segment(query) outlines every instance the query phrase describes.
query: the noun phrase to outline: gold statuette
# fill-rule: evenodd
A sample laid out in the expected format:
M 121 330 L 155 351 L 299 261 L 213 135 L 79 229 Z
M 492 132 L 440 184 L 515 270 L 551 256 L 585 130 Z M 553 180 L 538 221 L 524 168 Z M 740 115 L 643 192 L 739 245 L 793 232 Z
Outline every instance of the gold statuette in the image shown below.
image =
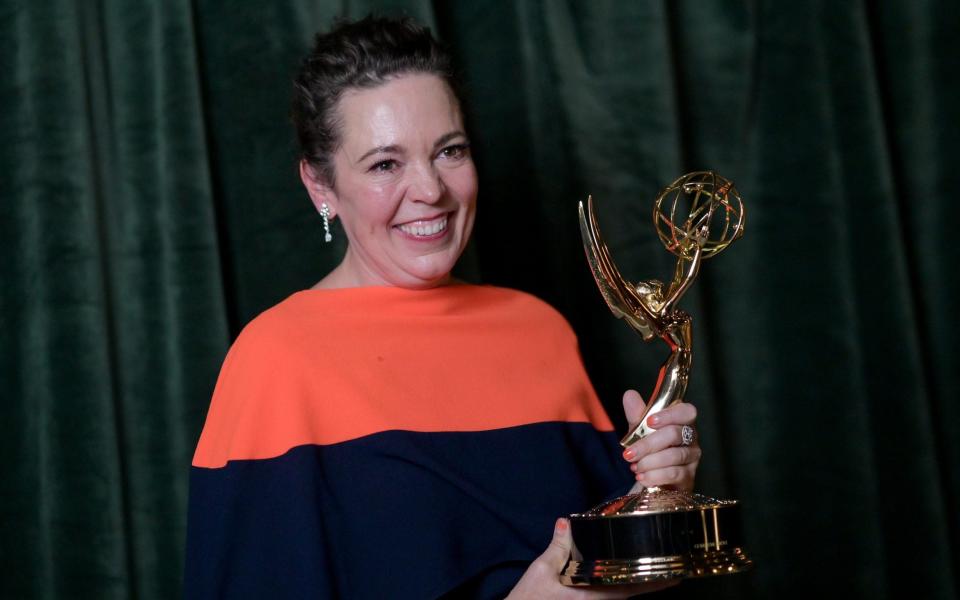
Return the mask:
M 625 448 L 656 431 L 647 424 L 648 417 L 682 400 L 687 389 L 692 361 L 692 317 L 675 306 L 697 276 L 702 261 L 721 252 L 743 234 L 745 213 L 740 196 L 730 181 L 710 171 L 685 174 L 662 191 L 654 203 L 653 218 L 660 241 L 677 259 L 673 278 L 668 286 L 655 279 L 631 284 L 619 272 L 600 233 L 591 199 L 579 205 L 580 226 L 587 258 L 598 287 L 610 310 L 648 341 L 659 337 L 667 344 L 670 353 L 661 368 L 657 381 L 640 421 L 620 442 Z M 560 579 L 566 585 L 598 585 L 621 584 L 739 572 L 753 565 L 740 548 L 738 501 L 715 499 L 676 490 L 649 487 L 638 493 L 620 497 L 581 514 L 570 515 L 575 547 Z

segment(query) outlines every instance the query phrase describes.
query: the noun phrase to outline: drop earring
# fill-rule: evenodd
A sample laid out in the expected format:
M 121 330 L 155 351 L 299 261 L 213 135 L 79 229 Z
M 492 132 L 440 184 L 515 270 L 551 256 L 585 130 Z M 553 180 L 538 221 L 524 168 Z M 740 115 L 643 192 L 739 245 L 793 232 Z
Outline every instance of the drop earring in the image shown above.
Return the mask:
M 322 202 L 320 209 L 320 214 L 322 218 L 325 234 L 324 238 L 327 243 L 332 242 L 332 235 L 331 235 L 329 222 L 330 218 L 330 210 L 328 205 L 326 202 Z

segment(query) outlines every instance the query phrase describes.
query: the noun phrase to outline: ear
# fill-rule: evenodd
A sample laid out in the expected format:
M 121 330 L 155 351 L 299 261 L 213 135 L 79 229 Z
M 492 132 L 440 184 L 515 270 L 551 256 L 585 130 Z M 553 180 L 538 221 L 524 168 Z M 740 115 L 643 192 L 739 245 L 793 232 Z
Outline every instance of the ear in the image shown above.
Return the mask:
M 301 159 L 299 166 L 299 171 L 301 180 L 309 196 L 317 211 L 319 212 L 323 203 L 326 203 L 329 208 L 329 218 L 332 220 L 336 215 L 338 211 L 338 200 L 332 188 L 326 184 L 312 166 L 306 160 Z

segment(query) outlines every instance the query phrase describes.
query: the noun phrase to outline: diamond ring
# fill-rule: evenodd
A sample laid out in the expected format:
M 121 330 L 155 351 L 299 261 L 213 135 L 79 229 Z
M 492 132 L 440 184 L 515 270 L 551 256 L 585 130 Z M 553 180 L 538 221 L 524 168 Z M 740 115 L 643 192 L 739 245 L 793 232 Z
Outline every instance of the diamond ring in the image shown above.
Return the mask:
M 681 444 L 684 446 L 689 446 L 693 444 L 695 440 L 696 436 L 696 432 L 694 428 L 688 425 L 683 425 L 681 429 Z

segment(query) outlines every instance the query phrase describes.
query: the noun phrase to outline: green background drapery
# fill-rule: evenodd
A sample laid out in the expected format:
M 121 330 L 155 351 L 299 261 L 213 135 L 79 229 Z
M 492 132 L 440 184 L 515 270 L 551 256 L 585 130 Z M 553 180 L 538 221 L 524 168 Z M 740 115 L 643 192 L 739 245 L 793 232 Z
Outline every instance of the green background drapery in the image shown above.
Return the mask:
M 665 596 L 792 597 L 836 590 L 848 598 L 957 598 L 960 569 L 960 409 L 958 249 L 950 243 L 960 222 L 948 206 L 957 189 L 960 129 L 960 6 L 946 1 L 827 2 L 319 2 L 31 2 L 0 1 L 0 134 L 0 387 L 3 430 L 0 539 L 3 597 L 169 598 L 179 594 L 188 467 L 221 359 L 239 328 L 261 310 L 315 281 L 338 260 L 343 240 L 324 248 L 320 224 L 295 175 L 296 153 L 287 119 L 290 78 L 313 33 L 337 15 L 404 12 L 432 26 L 452 47 L 465 74 L 470 128 L 482 182 L 475 240 L 459 269 L 466 278 L 530 290 L 563 311 L 578 331 L 587 368 L 615 417 L 621 389 L 632 386 L 648 394 L 665 348 L 646 344 L 608 313 L 589 278 L 576 229 L 575 203 L 591 192 L 598 201 L 602 228 L 622 271 L 637 279 L 670 277 L 671 261 L 653 234 L 649 205 L 660 187 L 690 169 L 713 168 L 735 181 L 748 206 L 747 236 L 708 264 L 682 304 L 695 317 L 696 359 L 689 399 L 698 405 L 704 454 L 698 490 L 744 501 L 746 539 L 759 568 L 748 575 L 689 583 Z

